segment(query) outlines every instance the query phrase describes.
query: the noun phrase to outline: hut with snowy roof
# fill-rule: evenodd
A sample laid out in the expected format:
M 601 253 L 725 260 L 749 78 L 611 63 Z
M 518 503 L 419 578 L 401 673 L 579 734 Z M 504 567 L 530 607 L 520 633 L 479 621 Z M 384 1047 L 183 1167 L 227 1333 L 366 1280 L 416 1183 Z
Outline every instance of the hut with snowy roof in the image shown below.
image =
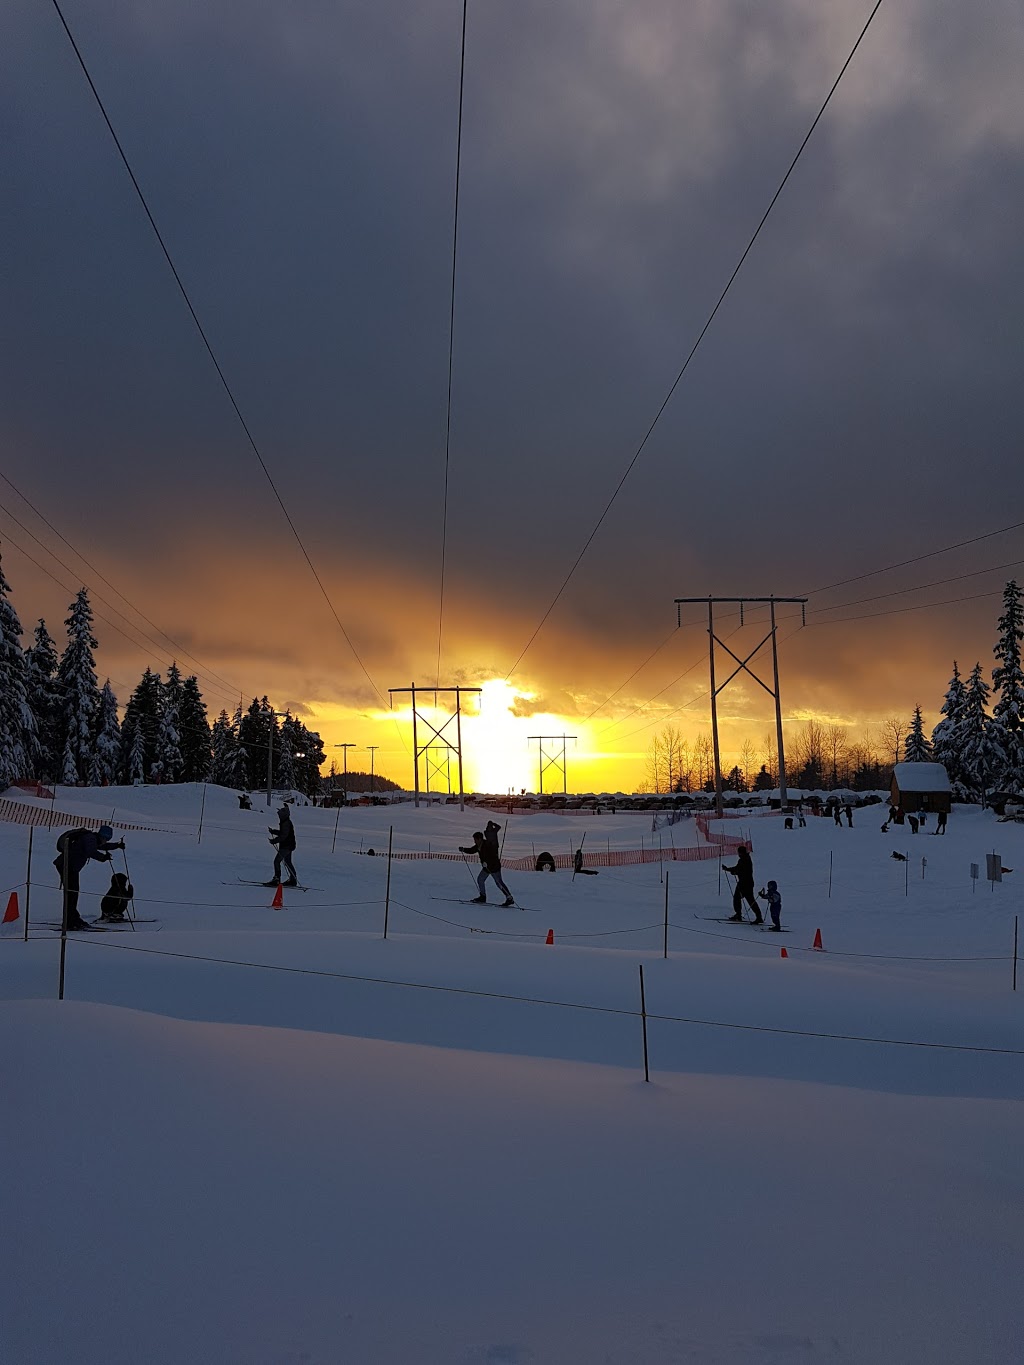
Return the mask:
M 951 785 L 944 765 L 933 762 L 901 762 L 894 765 L 890 794 L 891 805 L 907 814 L 926 812 L 951 812 Z

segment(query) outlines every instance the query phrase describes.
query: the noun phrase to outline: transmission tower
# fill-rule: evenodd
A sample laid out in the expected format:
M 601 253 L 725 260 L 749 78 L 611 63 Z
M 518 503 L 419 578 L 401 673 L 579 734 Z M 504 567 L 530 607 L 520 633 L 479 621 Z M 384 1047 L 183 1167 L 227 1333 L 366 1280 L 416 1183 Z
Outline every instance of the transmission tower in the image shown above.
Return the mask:
M 461 732 L 461 699 L 464 694 L 481 694 L 482 688 L 460 687 L 443 688 L 433 687 L 418 687 L 413 683 L 410 687 L 388 689 L 393 704 L 394 695 L 411 695 L 412 711 L 414 773 L 414 803 L 419 807 L 420 787 L 420 757 L 426 753 L 431 744 L 430 737 L 422 747 L 418 741 L 418 725 L 424 725 L 435 740 L 457 755 L 460 805 L 460 810 L 465 810 L 464 795 Z M 454 712 L 438 727 L 421 711 L 416 697 L 428 694 L 434 698 L 434 709 L 437 710 L 437 694 L 455 694 Z M 454 720 L 455 726 L 455 739 L 454 744 L 445 732 Z M 426 772 L 429 790 L 429 757 Z
M 720 818 L 723 814 L 722 781 L 717 713 L 717 696 L 742 671 L 746 672 L 775 700 L 780 797 L 780 809 L 788 809 L 781 705 L 780 701 L 775 609 L 777 603 L 801 603 L 804 624 L 806 598 L 746 597 L 712 597 L 706 598 L 688 598 L 674 599 L 677 606 L 677 624 L 681 624 L 681 604 L 706 602 L 708 612 L 711 712 L 715 776 L 716 813 Z M 715 634 L 713 608 L 718 603 L 739 605 L 742 626 L 744 605 L 769 603 L 770 607 L 770 630 L 742 660 Z M 748 666 L 750 661 L 769 640 L 771 640 L 774 688 L 770 687 Z M 722 684 L 716 686 L 715 645 L 727 652 L 737 665 Z
M 535 736 L 527 738 L 529 743 L 538 742 L 539 750 L 539 778 L 538 793 L 543 794 L 544 775 L 547 769 L 552 766 L 561 771 L 563 779 L 563 793 L 567 793 L 567 777 L 566 744 L 568 740 L 576 740 L 577 736 L 563 735 L 557 736 Z M 560 744 L 562 748 L 545 751 L 545 744 L 551 745 Z

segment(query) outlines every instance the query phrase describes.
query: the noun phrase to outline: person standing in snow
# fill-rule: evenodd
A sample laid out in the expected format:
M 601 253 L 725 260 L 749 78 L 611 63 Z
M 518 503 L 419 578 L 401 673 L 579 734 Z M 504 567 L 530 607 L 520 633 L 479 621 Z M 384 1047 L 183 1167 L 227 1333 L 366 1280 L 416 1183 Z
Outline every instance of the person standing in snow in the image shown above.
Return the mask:
M 284 804 L 279 810 L 279 826 L 277 830 L 270 829 L 270 840 L 275 846 L 274 876 L 266 885 L 282 884 L 288 886 L 297 886 L 297 875 L 291 858 L 296 846 L 296 837 L 288 806 Z M 288 879 L 281 884 L 281 875 L 282 865 L 287 869 Z
M 776 931 L 781 931 L 781 925 L 780 921 L 782 904 L 782 899 L 776 881 L 769 880 L 766 889 L 762 889 L 758 894 L 760 898 L 767 899 L 768 907 L 772 922 L 770 929 Z
M 100 920 L 106 922 L 124 922 L 128 903 L 134 896 L 134 889 L 125 873 L 113 873 L 111 880 L 111 884 L 100 903 Z
M 477 853 L 482 866 L 477 878 L 479 896 L 473 899 L 473 903 L 486 903 L 486 880 L 489 875 L 506 898 L 503 904 L 506 908 L 514 905 L 514 898 L 501 876 L 500 854 L 497 836 L 500 825 L 493 821 L 488 821 L 484 832 L 474 832 L 472 846 L 459 846 L 460 852 L 467 854 Z
M 84 828 L 65 831 L 57 840 L 58 856 L 54 862 L 64 894 L 63 909 L 63 922 L 68 930 L 81 930 L 90 927 L 78 912 L 78 900 L 80 889 L 80 873 L 90 859 L 105 862 L 111 861 L 111 849 L 125 849 L 124 841 L 111 842 L 114 830 L 108 825 L 102 825 L 97 832 Z
M 947 813 L 944 811 L 939 811 L 937 818 L 937 827 L 933 834 L 938 835 L 944 835 L 946 831 L 947 821 Z
M 763 923 L 763 917 L 754 895 L 754 875 L 751 857 L 746 845 L 741 843 L 737 849 L 737 863 L 730 868 L 723 863 L 723 869 L 736 877 L 736 884 L 733 894 L 734 915 L 730 918 L 735 921 L 743 921 L 742 905 L 745 900 L 753 911 L 756 925 Z

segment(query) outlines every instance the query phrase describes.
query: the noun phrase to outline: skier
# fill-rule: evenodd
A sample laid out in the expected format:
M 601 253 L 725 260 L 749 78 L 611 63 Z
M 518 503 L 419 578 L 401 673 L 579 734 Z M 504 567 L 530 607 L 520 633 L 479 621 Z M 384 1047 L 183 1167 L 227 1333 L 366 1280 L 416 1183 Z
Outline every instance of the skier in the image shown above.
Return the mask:
M 484 832 L 473 832 L 473 846 L 459 846 L 460 852 L 467 854 L 477 853 L 482 864 L 477 879 L 479 894 L 471 903 L 486 903 L 485 883 L 488 876 L 492 877 L 498 887 L 507 898 L 502 905 L 506 908 L 514 905 L 514 897 L 502 879 L 500 857 L 497 835 L 500 825 L 493 821 L 488 821 Z
M 293 887 L 297 885 L 297 875 L 291 858 L 296 846 L 296 837 L 288 806 L 284 805 L 278 809 L 279 819 L 279 829 L 269 829 L 270 841 L 275 847 L 274 876 L 266 885 L 271 886 L 279 884 Z M 288 879 L 281 884 L 281 873 L 282 865 L 288 870 Z
M 746 902 L 754 912 L 755 924 L 763 924 L 763 917 L 754 895 L 754 877 L 752 861 L 746 845 L 741 843 L 737 849 L 737 863 L 731 867 L 722 864 L 722 869 L 736 876 L 736 884 L 733 894 L 734 915 L 730 918 L 735 921 L 743 921 L 742 902 Z
M 851 802 L 844 805 L 844 810 L 846 817 L 848 827 L 853 827 L 853 810 Z
M 90 927 L 78 912 L 78 901 L 80 886 L 80 873 L 90 859 L 107 862 L 111 861 L 110 849 L 125 849 L 124 841 L 111 842 L 114 830 L 108 825 L 102 825 L 97 831 L 81 828 L 65 831 L 57 840 L 58 857 L 53 861 L 64 893 L 63 921 L 68 930 L 81 930 Z
M 937 818 L 937 827 L 934 832 L 935 836 L 940 834 L 944 835 L 946 831 L 947 819 L 947 813 L 944 811 L 939 811 Z
M 107 922 L 123 922 L 126 914 L 127 904 L 134 894 L 133 887 L 124 873 L 113 873 L 110 886 L 100 903 L 100 920 Z
M 842 823 L 842 810 L 839 804 L 837 802 L 833 808 L 834 825 L 841 827 Z
M 770 880 L 767 884 L 767 888 L 758 892 L 759 897 L 767 900 L 772 923 L 770 928 L 775 931 L 781 931 L 780 916 L 781 916 L 782 900 L 776 881 Z
M 574 875 L 599 875 L 596 870 L 583 868 L 583 856 L 582 845 L 576 851 L 574 855 Z
M 239 802 L 239 808 L 242 810 L 251 810 L 253 809 L 251 800 L 247 791 L 239 794 L 238 798 Z

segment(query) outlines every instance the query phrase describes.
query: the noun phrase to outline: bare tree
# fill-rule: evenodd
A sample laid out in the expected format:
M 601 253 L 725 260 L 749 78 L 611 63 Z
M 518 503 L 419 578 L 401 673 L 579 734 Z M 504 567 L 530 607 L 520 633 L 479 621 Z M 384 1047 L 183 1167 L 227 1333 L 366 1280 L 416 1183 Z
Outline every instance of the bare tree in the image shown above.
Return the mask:
M 837 724 L 831 724 L 824 728 L 823 736 L 825 756 L 830 770 L 831 784 L 833 789 L 840 785 L 840 771 L 847 748 L 847 733 L 845 727 Z
M 699 790 L 703 789 L 709 780 L 714 780 L 714 768 L 713 745 L 709 734 L 705 731 L 693 742 L 693 762 L 697 786 Z
M 894 765 L 899 762 L 901 748 L 904 742 L 907 728 L 906 722 L 900 717 L 893 716 L 886 719 L 881 726 L 882 742 L 887 752 L 887 760 Z
M 760 755 L 762 763 L 772 780 L 773 786 L 778 786 L 779 778 L 776 736 L 769 732 L 763 737 Z
M 755 745 L 747 737 L 743 743 L 740 753 L 740 764 L 746 786 L 749 791 L 752 787 L 753 781 L 756 771 L 755 766 L 757 762 Z

